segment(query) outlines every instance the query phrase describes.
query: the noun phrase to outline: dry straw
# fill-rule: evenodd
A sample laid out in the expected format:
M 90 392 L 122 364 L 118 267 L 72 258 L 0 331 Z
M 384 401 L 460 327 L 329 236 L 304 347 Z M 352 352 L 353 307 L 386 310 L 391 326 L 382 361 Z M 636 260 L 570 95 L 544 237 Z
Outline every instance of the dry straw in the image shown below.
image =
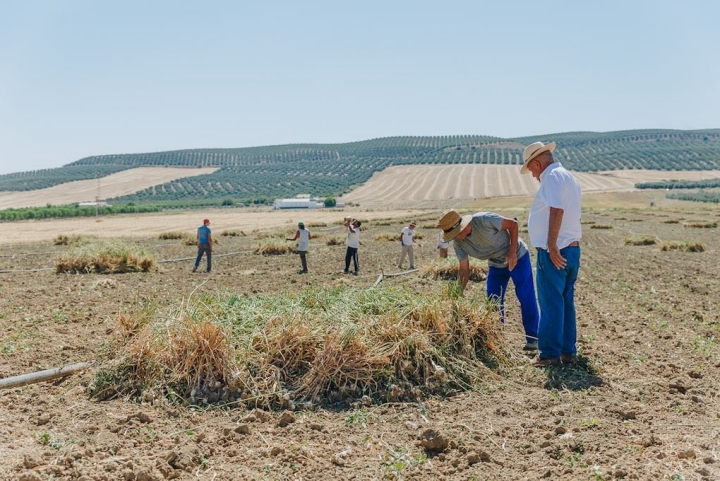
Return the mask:
M 448 259 L 438 259 L 421 267 L 421 276 L 426 278 L 446 280 L 457 280 L 459 277 L 459 262 L 455 259 L 446 258 Z M 470 275 L 469 280 L 479 282 L 486 280 L 488 271 L 486 266 L 477 263 L 471 259 L 469 263 L 470 267 Z
M 642 246 L 653 245 L 657 242 L 656 238 L 652 236 L 640 235 L 633 235 L 626 237 L 624 241 L 625 245 Z
M 221 236 L 230 237 L 245 237 L 246 235 L 244 231 L 240 230 L 225 230 L 220 233 Z
M 282 255 L 292 253 L 297 253 L 297 245 L 285 242 L 271 241 L 266 243 L 258 245 L 254 248 L 254 254 L 259 255 L 267 256 L 274 255 Z
M 689 221 L 682 226 L 685 228 L 717 228 L 717 222 L 711 221 L 692 220 L 694 221 Z
M 660 250 L 665 251 L 677 250 L 687 252 L 705 252 L 705 245 L 699 242 L 685 241 L 665 241 L 660 244 Z
M 62 245 L 69 246 L 67 245 L 77 246 L 97 241 L 97 238 L 94 236 L 70 235 L 71 236 L 60 234 L 54 238 L 53 243 L 55 245 Z
M 138 246 L 115 242 L 102 241 L 98 240 L 75 248 L 71 251 L 60 256 L 56 261 L 56 273 L 105 273 L 148 272 L 156 267 L 156 259 Z
M 497 315 L 490 304 L 457 296 L 457 288 L 435 295 L 426 295 L 399 288 L 376 288 L 365 291 L 313 289 L 301 293 L 271 296 L 227 296 L 207 297 L 168 313 L 157 311 L 135 323 L 125 315 L 120 318 L 113 353 L 117 353 L 96 376 L 90 392 L 104 399 L 113 395 L 141 395 L 148 391 L 160 391 L 192 404 L 231 402 L 267 408 L 288 408 L 299 402 L 334 402 L 368 395 L 378 400 L 414 400 L 428 393 L 448 393 L 472 388 L 484 379 L 498 376 L 492 371 L 508 361 Z
M 171 231 L 169 232 L 164 232 L 160 234 L 159 233 L 158 239 L 163 240 L 177 240 L 184 239 L 188 237 L 190 237 L 190 235 L 186 233 L 177 231 Z

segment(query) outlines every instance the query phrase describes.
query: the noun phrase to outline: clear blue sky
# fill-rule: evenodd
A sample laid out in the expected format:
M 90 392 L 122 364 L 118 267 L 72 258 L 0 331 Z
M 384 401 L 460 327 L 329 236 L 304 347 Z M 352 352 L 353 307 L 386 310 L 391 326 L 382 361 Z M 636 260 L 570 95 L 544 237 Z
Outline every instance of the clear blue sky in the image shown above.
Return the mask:
M 7 0 L 0 3 L 0 173 L 57 167 L 89 155 L 197 148 L 241 147 L 288 143 L 335 143 L 398 135 L 480 134 L 510 137 L 580 130 L 603 131 L 648 128 L 720 128 L 720 1 L 614 0 L 600 2 L 570 1 L 313 1 Z

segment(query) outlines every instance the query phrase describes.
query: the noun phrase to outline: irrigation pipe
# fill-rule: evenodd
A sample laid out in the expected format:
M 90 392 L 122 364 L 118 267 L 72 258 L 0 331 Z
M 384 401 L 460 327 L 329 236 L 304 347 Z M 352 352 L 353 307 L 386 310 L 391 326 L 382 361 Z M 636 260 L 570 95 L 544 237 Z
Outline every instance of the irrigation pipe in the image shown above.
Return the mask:
M 32 269 L 16 270 L 8 269 L 0 270 L 0 273 L 8 273 L 29 272 L 33 272 L 48 271 L 55 270 L 54 266 L 53 268 L 42 268 Z
M 382 271 L 375 282 L 372 287 L 375 287 L 380 284 L 385 277 L 394 277 L 401 276 L 413 273 L 418 271 L 418 269 L 413 269 L 405 271 L 396 273 L 387 274 L 384 274 Z
M 164 263 L 177 262 L 189 260 L 194 260 L 197 258 L 194 256 L 190 257 L 186 257 L 173 259 L 161 260 L 157 261 L 157 263 Z M 246 250 L 244 251 L 238 251 L 229 253 L 221 254 L 213 254 L 212 258 L 224 257 L 236 255 L 244 253 L 252 252 L 252 250 Z
M 91 366 L 96 361 L 83 362 L 26 374 L 0 379 L 0 389 L 7 389 L 51 380 L 64 377 L 87 368 Z

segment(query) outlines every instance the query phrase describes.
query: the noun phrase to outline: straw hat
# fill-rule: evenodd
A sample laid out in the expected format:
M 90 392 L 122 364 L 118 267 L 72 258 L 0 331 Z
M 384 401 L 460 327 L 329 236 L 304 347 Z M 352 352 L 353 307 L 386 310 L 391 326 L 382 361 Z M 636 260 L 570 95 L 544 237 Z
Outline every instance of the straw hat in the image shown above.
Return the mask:
M 523 154 L 523 159 L 524 163 L 521 169 L 521 174 L 525 174 L 529 172 L 527 165 L 532 159 L 545 152 L 551 152 L 555 150 L 556 146 L 556 142 L 551 142 L 546 145 L 539 141 L 529 145 L 524 149 Z
M 451 209 L 442 213 L 441 217 L 438 222 L 438 227 L 443 230 L 443 240 L 447 242 L 452 240 L 469 224 L 472 219 L 472 215 L 461 216 L 458 212 L 453 209 Z

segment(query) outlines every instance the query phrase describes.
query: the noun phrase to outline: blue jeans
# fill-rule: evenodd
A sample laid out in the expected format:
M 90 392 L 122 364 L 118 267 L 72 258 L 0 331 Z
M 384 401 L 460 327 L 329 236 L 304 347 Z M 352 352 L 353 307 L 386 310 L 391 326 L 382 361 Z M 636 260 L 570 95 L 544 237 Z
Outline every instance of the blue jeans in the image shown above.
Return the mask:
M 533 279 L 531 262 L 529 253 L 519 258 L 516 267 L 511 271 L 507 268 L 489 267 L 487 282 L 487 297 L 491 300 L 499 303 L 501 318 L 502 323 L 505 315 L 504 300 L 510 278 L 514 282 L 516 296 L 520 302 L 523 325 L 527 341 L 535 341 L 538 336 L 538 326 L 540 317 L 537 304 Z
M 571 246 L 560 250 L 561 255 L 568 261 L 564 269 L 559 269 L 553 265 L 547 250 L 538 249 L 537 264 L 537 286 L 541 317 L 539 327 L 539 349 L 541 358 L 558 358 L 562 355 L 573 356 L 577 354 L 576 343 L 577 332 L 576 321 L 576 312 L 574 298 L 574 288 L 580 265 L 580 256 L 581 252 L 579 246 Z
M 200 263 L 202 257 L 205 252 L 207 259 L 207 272 L 211 272 L 212 262 L 212 253 L 209 244 L 205 243 L 201 243 L 198 247 L 198 251 L 195 263 L 194 265 L 194 269 L 197 269 Z

